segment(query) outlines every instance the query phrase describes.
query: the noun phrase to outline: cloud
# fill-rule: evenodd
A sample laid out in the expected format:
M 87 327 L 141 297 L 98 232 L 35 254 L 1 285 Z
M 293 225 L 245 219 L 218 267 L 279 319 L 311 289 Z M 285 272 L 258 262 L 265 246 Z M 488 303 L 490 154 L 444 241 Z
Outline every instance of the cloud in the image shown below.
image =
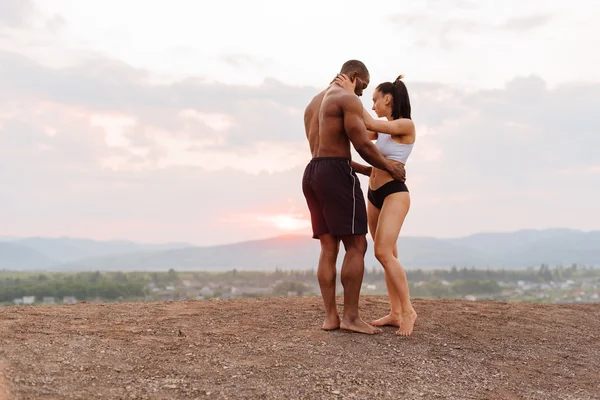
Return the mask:
M 586 175 L 591 174 L 600 175 L 600 165 L 596 164 L 592 164 L 588 165 L 585 165 L 569 167 L 569 168 L 561 169 L 557 172 L 564 175 Z
M 21 27 L 27 24 L 34 10 L 34 5 L 32 0 L 2 0 L 0 3 L 0 26 L 3 25 L 13 28 Z
M 514 18 L 508 19 L 500 28 L 512 31 L 523 32 L 528 31 L 547 24 L 550 20 L 552 16 L 545 14 L 540 14 L 538 15 L 533 15 L 524 17 Z
M 220 60 L 233 67 L 237 67 L 246 68 L 251 67 L 262 68 L 269 64 L 274 62 L 274 60 L 270 58 L 263 58 L 247 54 L 239 53 L 234 54 L 224 54 L 219 57 Z
M 449 7 L 455 9 L 455 8 L 462 9 L 473 9 L 477 8 L 477 3 L 473 1 L 465 0 L 427 0 L 427 8 L 440 7 L 440 6 L 445 7 Z
M 17 48 L 23 51 L 25 46 L 32 47 L 38 47 L 42 48 L 50 43 L 56 34 L 66 27 L 67 23 L 66 19 L 60 14 L 55 14 L 48 16 L 42 15 L 35 5 L 33 0 L 2 0 L 0 3 L 0 48 Z
M 388 21 L 400 31 L 413 30 L 416 34 L 415 46 L 426 47 L 434 46 L 446 49 L 453 47 L 457 42 L 457 36 L 468 35 L 502 33 L 522 33 L 543 26 L 551 20 L 551 16 L 547 14 L 539 14 L 507 19 L 501 23 L 487 23 L 475 16 L 471 18 L 459 17 L 439 17 L 439 13 L 423 12 L 399 12 L 389 17 Z M 472 8 L 468 2 L 459 6 L 463 8 Z
M 255 233 L 256 225 L 232 222 L 223 215 L 242 213 L 246 210 L 260 212 L 278 210 L 282 217 L 274 221 L 280 225 L 286 221 L 287 198 L 301 199 L 297 167 L 309 158 L 301 117 L 295 115 L 300 104 L 298 97 L 314 95 L 310 89 L 291 87 L 270 79 L 257 87 L 220 85 L 191 79 L 166 85 L 156 85 L 149 82 L 147 73 L 110 60 L 98 60 L 63 69 L 46 67 L 14 53 L 2 52 L 0 85 L 8 89 L 0 93 L 0 184 L 12 189 L 3 202 L 2 218 L 4 229 L 20 232 L 44 230 L 39 225 L 61 227 L 65 234 L 79 236 L 123 233 L 124 237 L 141 237 L 158 240 L 170 232 L 207 243 L 216 238 L 240 239 Z M 274 198 L 268 191 L 275 186 L 280 194 Z M 23 220 L 24 210 L 30 210 L 28 216 Z M 196 210 L 196 216 L 189 216 L 192 209 Z M 183 220 L 190 226 L 182 229 Z M 237 233 L 230 233 L 233 225 Z
M 322 88 L 292 86 L 269 78 L 257 86 L 228 85 L 191 78 L 166 84 L 151 82 L 150 73 L 121 63 L 96 57 L 64 69 L 44 66 L 22 56 L 5 51 L 0 53 L 0 167 L 0 184 L 4 189 L 0 214 L 4 234 L 89 236 L 101 238 L 122 237 L 155 241 L 188 240 L 208 244 L 283 234 L 282 227 L 305 227 L 301 221 L 308 216 L 300 184 L 304 166 L 310 157 L 302 123 L 303 106 Z M 591 229 L 600 225 L 596 205 L 600 199 L 597 183 L 598 112 L 599 84 L 562 85 L 552 89 L 537 75 L 511 79 L 502 89 L 470 91 L 434 82 L 407 82 L 417 129 L 417 143 L 408 164 L 408 183 L 413 201 L 403 234 L 428 234 L 454 236 L 478 231 L 557 226 Z M 365 106 L 370 109 L 369 94 L 364 95 Z
M 535 179 L 551 179 L 557 166 L 563 164 L 593 163 L 597 158 L 594 147 L 600 145 L 600 139 L 596 133 L 596 127 L 600 125 L 600 117 L 594 112 L 595 96 L 600 93 L 600 84 L 565 85 L 555 89 L 548 89 L 541 78 L 534 76 L 516 78 L 508 82 L 503 90 L 485 90 L 454 97 L 454 124 L 438 125 L 438 129 L 433 138 L 444 154 L 438 161 L 455 165 L 463 165 L 481 177 L 507 183 L 516 182 L 513 174 L 507 174 L 507 169 L 519 174 L 518 182 L 522 184 L 524 178 L 531 176 L 533 185 Z M 422 121 L 426 124 L 433 119 L 424 117 Z M 420 109 L 417 104 L 415 116 Z M 421 108 L 428 106 L 422 103 Z
M 65 18 L 61 15 L 56 14 L 46 20 L 46 29 L 50 32 L 55 34 L 67 26 L 67 22 Z
M 118 110 L 165 129 L 173 130 L 184 129 L 183 125 L 190 123 L 189 119 L 180 114 L 201 110 L 205 114 L 219 114 L 221 120 L 234 119 L 240 123 L 227 130 L 231 145 L 245 145 L 250 140 L 267 140 L 284 141 L 295 140 L 299 135 L 286 124 L 290 118 L 302 114 L 304 106 L 314 94 L 314 89 L 306 87 L 291 87 L 272 79 L 268 79 L 258 86 L 227 85 L 192 79 L 188 79 L 170 84 L 152 85 L 149 72 L 129 67 L 123 63 L 98 58 L 87 60 L 79 65 L 62 69 L 47 68 L 15 53 L 0 52 L 0 61 L 3 73 L 0 82 L 13 91 L 33 96 L 38 96 L 75 107 L 81 107 L 108 112 Z M 212 136 L 216 133 L 209 125 L 197 119 L 190 133 L 196 136 Z M 263 113 L 271 114 L 266 120 L 257 116 Z M 303 132 L 303 127 L 299 125 L 295 128 Z M 253 131 L 253 136 L 248 135 L 247 131 Z

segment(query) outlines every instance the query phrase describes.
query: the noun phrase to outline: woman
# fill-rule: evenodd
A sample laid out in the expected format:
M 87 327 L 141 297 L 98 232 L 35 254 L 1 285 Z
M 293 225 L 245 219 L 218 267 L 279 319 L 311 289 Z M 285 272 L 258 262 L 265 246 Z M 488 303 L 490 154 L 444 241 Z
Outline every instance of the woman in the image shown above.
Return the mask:
M 412 305 L 405 271 L 397 258 L 397 242 L 400 230 L 410 207 L 410 195 L 405 183 L 393 179 L 388 172 L 373 167 L 369 180 L 368 199 L 368 215 L 369 227 L 374 243 L 375 256 L 384 268 L 386 284 L 390 300 L 390 314 L 371 323 L 376 326 L 390 325 L 399 327 L 397 334 L 408 337 L 412 332 L 417 315 Z M 400 76 L 393 82 L 385 82 L 376 87 L 373 96 L 373 109 L 379 118 L 383 118 L 387 120 L 375 120 L 365 108 L 364 113 L 364 121 L 372 140 L 377 139 L 376 146 L 387 159 L 405 164 L 412 150 L 415 140 L 415 127 L 411 118 L 411 107 L 407 89 Z M 354 93 L 354 85 L 346 75 L 339 75 L 334 81 L 350 92 Z

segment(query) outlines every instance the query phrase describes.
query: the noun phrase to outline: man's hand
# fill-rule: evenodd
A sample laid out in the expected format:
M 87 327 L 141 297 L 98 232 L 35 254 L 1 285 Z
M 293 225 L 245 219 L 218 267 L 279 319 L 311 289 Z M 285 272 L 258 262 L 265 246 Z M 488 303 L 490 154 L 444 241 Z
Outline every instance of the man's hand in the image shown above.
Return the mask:
M 401 164 L 391 164 L 391 167 L 389 171 L 388 171 L 392 177 L 396 180 L 403 182 L 405 181 L 406 177 L 406 172 L 404 166 Z
M 371 141 L 366 130 L 362 115 L 364 109 L 359 98 L 355 96 L 344 96 L 340 103 L 343 110 L 344 125 L 344 129 L 348 138 L 362 159 L 374 167 L 387 171 L 396 179 L 404 181 L 404 168 L 400 166 L 396 166 L 384 157 L 375 145 Z

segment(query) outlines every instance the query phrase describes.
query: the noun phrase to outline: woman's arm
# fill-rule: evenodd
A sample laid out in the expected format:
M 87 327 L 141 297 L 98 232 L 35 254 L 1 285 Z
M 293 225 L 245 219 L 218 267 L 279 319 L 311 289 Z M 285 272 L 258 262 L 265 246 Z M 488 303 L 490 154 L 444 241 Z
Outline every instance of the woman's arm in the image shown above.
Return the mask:
M 376 132 L 402 136 L 414 134 L 415 129 L 413 121 L 410 119 L 404 119 L 402 118 L 390 121 L 386 120 L 377 120 L 372 117 L 366 109 L 363 111 L 363 117 L 367 130 Z
M 354 161 L 351 161 L 351 166 L 357 173 L 362 174 L 367 176 L 371 176 L 372 168 L 373 167 L 360 164 Z

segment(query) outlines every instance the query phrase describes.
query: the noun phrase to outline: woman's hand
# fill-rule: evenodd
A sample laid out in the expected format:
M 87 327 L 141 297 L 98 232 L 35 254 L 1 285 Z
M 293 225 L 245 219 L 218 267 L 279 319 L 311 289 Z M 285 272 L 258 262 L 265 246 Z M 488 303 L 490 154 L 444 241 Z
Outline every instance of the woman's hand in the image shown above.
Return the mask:
M 355 84 L 344 74 L 338 74 L 332 83 L 336 83 L 337 84 L 349 92 L 354 94 L 355 86 Z

